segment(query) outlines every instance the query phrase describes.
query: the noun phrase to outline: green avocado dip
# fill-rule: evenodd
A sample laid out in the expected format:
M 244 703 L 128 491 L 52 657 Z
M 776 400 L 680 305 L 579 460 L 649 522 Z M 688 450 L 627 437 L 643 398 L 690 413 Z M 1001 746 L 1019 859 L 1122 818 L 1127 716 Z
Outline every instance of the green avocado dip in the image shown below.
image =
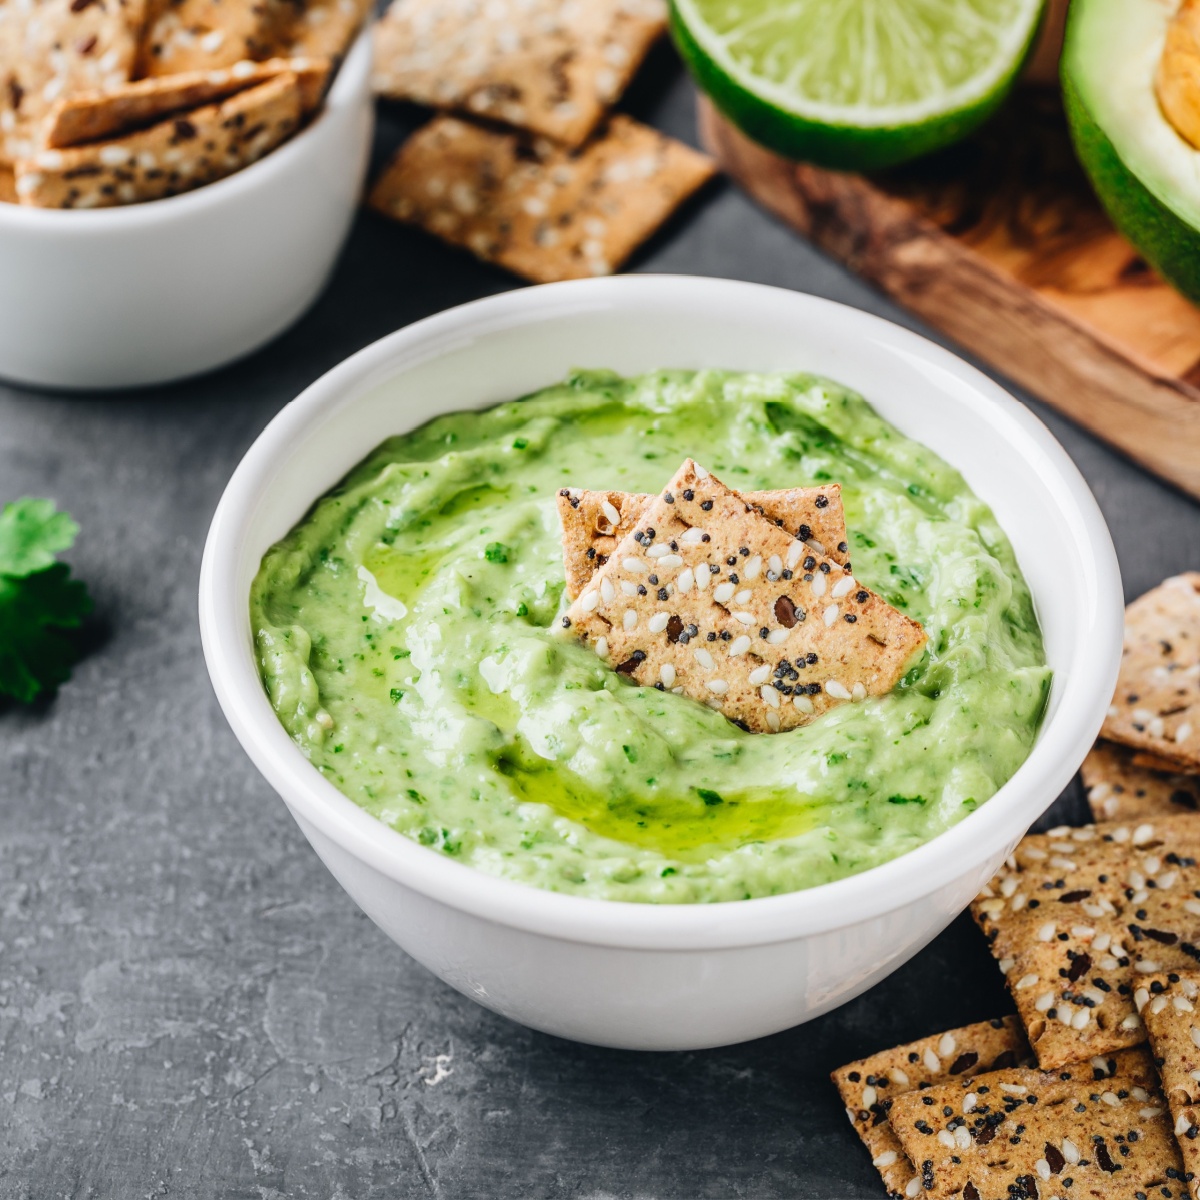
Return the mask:
M 454 413 L 384 442 L 265 556 L 250 595 L 252 624 L 264 685 L 284 727 L 316 767 L 355 803 L 414 841 L 490 874 L 563 893 L 640 902 L 715 902 L 774 895 L 822 884 L 885 862 L 931 839 L 990 798 L 1026 758 L 1042 718 L 1051 678 L 1029 592 L 1001 527 L 954 469 L 879 417 L 864 398 L 814 376 L 665 371 L 634 378 L 582 370 L 531 397 L 482 411 Z M 633 685 L 586 648 L 556 636 L 565 586 L 555 494 L 563 486 L 655 493 L 689 455 L 739 491 L 841 483 L 854 576 L 926 628 L 929 649 L 890 695 L 838 707 L 804 727 L 773 735 L 748 734 L 691 698 Z

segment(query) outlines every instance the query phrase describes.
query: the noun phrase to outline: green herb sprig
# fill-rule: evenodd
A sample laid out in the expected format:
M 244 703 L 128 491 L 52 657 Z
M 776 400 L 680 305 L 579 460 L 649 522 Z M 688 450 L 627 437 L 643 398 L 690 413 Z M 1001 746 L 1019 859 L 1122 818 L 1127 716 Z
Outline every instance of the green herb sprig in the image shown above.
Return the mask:
M 85 584 L 70 577 L 70 568 L 56 557 L 73 545 L 79 528 L 69 514 L 57 511 L 52 500 L 25 497 L 5 506 L 0 513 L 0 692 L 26 704 L 54 691 L 67 680 L 80 651 L 69 632 L 78 629 L 93 607 Z

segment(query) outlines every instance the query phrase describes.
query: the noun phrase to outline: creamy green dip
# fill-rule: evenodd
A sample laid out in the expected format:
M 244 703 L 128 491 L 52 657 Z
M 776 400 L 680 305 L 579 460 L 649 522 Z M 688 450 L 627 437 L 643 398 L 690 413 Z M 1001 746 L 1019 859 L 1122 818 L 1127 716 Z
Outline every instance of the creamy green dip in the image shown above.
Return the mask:
M 765 896 L 814 886 L 880 864 L 933 838 L 993 795 L 1029 754 L 1051 683 L 1030 595 L 1001 527 L 954 469 L 881 419 L 860 396 L 813 376 L 666 371 L 631 379 L 589 370 L 521 401 L 446 416 L 383 443 L 266 555 L 252 589 L 251 616 L 264 683 L 281 722 L 316 767 L 358 805 L 417 842 L 488 873 L 561 892 L 635 902 L 710 902 Z M 777 735 L 746 734 L 697 701 L 629 683 L 587 649 L 557 636 L 565 586 L 554 494 L 563 486 L 656 492 L 688 455 L 742 491 L 841 482 L 854 575 L 926 627 L 929 650 L 890 696 L 842 706 L 807 726 Z

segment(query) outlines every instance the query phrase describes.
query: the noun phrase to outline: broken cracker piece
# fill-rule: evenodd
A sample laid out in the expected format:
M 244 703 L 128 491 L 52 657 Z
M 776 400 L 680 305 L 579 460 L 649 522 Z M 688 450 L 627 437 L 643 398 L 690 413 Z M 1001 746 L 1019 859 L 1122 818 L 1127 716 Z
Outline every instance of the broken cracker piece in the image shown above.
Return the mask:
M 256 63 L 244 60 L 229 68 L 207 71 L 194 71 L 127 83 L 111 90 L 78 93 L 60 101 L 48 117 L 44 133 L 44 148 L 58 149 L 132 133 L 176 113 L 216 102 L 288 71 L 297 76 L 303 113 L 310 113 L 320 104 L 331 67 L 330 59 L 293 58 Z
M 1080 769 L 1089 804 L 1096 821 L 1126 820 L 1200 810 L 1200 776 L 1148 770 L 1137 765 L 1138 754 L 1114 743 L 1099 741 L 1090 752 Z
M 1165 970 L 1192 967 L 1200 958 L 1200 903 L 1194 897 L 1200 885 L 1200 821 L 1187 814 L 1056 830 L 1023 838 L 1011 858 L 970 907 L 1001 968 L 1041 1067 L 1049 1071 L 1088 1056 L 1108 1054 L 1144 1042 L 1145 1030 L 1138 1010 L 1144 1000 L 1143 978 Z
M 1189 770 L 1200 772 L 1200 572 L 1172 577 L 1126 607 L 1124 650 L 1114 699 L 1102 729 L 1102 737 L 1172 760 Z
M 415 225 L 536 283 L 610 274 L 715 172 L 711 159 L 625 116 L 615 116 L 601 133 L 575 155 L 544 144 L 530 149 L 515 135 L 493 132 L 450 117 L 437 117 L 409 138 L 372 188 L 368 203 L 380 213 Z
M 40 147 L 40 124 L 56 100 L 77 91 L 111 88 L 126 82 L 131 76 L 145 10 L 144 0 L 42 0 L 35 4 L 0 3 L 0 160 L 11 163 L 30 156 Z
M 1174 1134 L 1179 1146 L 1188 1178 L 1189 1195 L 1200 1199 L 1200 971 L 1181 971 L 1150 977 L 1145 981 L 1150 997 L 1142 1010 L 1151 1048 L 1170 1110 Z
M 546 136 L 570 147 L 582 145 L 623 91 L 652 44 L 666 29 L 666 5 L 657 0 L 492 0 L 395 0 L 376 28 L 373 85 L 378 94 L 442 109 L 454 109 Z
M 778 732 L 803 724 L 837 704 L 890 692 L 926 641 L 923 629 L 855 580 L 850 573 L 762 515 L 705 470 L 688 459 L 562 617 L 563 628 L 593 646 L 599 656 L 642 686 L 656 686 L 704 702 L 751 732 Z
M 1121 1074 L 1097 1082 L 1085 1065 L 1055 1074 L 1017 1069 L 992 1072 L 896 1097 L 890 1115 L 892 1129 L 918 1170 L 919 1188 L 912 1193 L 936 1200 L 953 1197 L 968 1200 L 1086 1196 L 1095 1200 L 1129 1200 L 1138 1195 L 1177 1196 L 1182 1164 L 1163 1097 L 1151 1075 Z
M 856 1132 L 865 1145 L 891 1196 L 903 1196 L 918 1175 L 887 1120 L 895 1097 L 961 1076 L 1032 1064 L 1033 1057 L 1019 1022 L 1014 1016 L 979 1023 L 923 1038 L 843 1066 L 830 1074 Z
M 56 208 L 103 207 L 157 199 L 183 192 L 234 173 L 265 155 L 298 128 L 300 117 L 300 90 L 296 75 L 285 73 L 218 103 L 178 115 L 123 138 L 59 150 L 44 150 L 34 158 L 16 163 L 16 189 L 22 204 Z
M 574 600 L 597 568 L 605 563 L 617 544 L 635 527 L 642 512 L 655 498 L 648 494 L 561 489 L 558 494 L 558 509 L 563 531 L 563 553 L 567 597 Z M 816 488 L 802 488 L 742 493 L 746 501 L 775 523 L 808 543 L 810 548 L 843 565 L 849 565 L 846 528 L 838 483 Z
M 309 0 L 280 40 L 275 52 L 280 55 L 322 57 L 338 61 L 344 56 L 372 10 L 371 0 Z

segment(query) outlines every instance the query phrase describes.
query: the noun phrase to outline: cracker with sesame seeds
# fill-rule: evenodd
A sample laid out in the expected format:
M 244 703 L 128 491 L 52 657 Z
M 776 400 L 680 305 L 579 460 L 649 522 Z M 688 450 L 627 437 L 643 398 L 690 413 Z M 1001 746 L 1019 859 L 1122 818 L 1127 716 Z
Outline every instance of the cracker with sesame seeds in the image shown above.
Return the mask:
M 895 1098 L 890 1115 L 891 1127 L 917 1169 L 917 1186 L 909 1195 L 966 1200 L 1044 1200 L 1084 1196 L 1097 1200 L 1130 1200 L 1139 1195 L 1185 1198 L 1182 1160 L 1172 1134 L 1166 1103 L 1151 1073 L 1120 1074 L 1097 1081 L 1086 1066 L 1051 1074 L 1017 1068 L 939 1084 Z
M 1191 1197 L 1200 1199 L 1200 971 L 1181 971 L 1151 977 L 1146 981 L 1150 997 L 1142 1012 L 1151 1048 L 1171 1114 L 1173 1129 L 1188 1174 Z
M 1018 1019 L 1008 1017 L 979 1023 L 923 1038 L 843 1066 L 831 1073 L 852 1124 L 867 1149 L 891 1197 L 903 1197 L 917 1173 L 888 1122 L 888 1114 L 896 1097 L 958 1076 L 1031 1064 L 1033 1057 Z
M 106 89 L 125 83 L 131 76 L 145 9 L 144 0 L 42 0 L 34 6 L 0 2 L 0 161 L 14 162 L 35 152 L 40 144 L 40 126 L 46 114 L 60 97 L 82 90 Z
M 558 492 L 558 509 L 563 532 L 563 552 L 567 597 L 573 600 L 622 539 L 634 529 L 643 510 L 655 499 L 652 495 L 612 491 L 604 492 L 567 488 Z M 844 566 L 849 564 L 846 528 L 838 483 L 816 488 L 801 488 L 741 493 L 746 501 L 770 520 L 806 541 L 811 548 Z
M 666 28 L 666 5 L 656 0 L 395 0 L 376 27 L 373 84 L 376 92 L 390 98 L 464 112 L 548 137 L 570 147 L 579 146 L 590 136 L 619 97 L 649 50 Z
M 43 136 L 44 148 L 58 149 L 125 135 L 182 112 L 215 102 L 290 71 L 297 77 L 303 113 L 311 113 L 320 103 L 332 65 L 329 59 L 294 58 L 255 63 L 246 60 L 229 68 L 210 71 L 194 71 L 136 81 L 108 91 L 83 92 L 61 100 L 48 116 Z
M 18 200 L 15 188 L 15 180 L 12 169 L 0 163 L 0 202 L 16 204 Z
M 889 693 L 926 644 L 924 630 L 855 580 L 849 572 L 761 514 L 743 498 L 689 459 L 643 513 L 637 526 L 618 545 L 562 619 L 564 630 L 593 646 L 599 656 L 639 685 L 657 687 L 704 702 L 750 732 L 780 732 L 805 723 L 837 704 Z
M 1126 607 L 1124 650 L 1115 695 L 1102 730 L 1102 737 L 1178 763 L 1178 769 L 1200 772 L 1200 573 L 1195 572 L 1170 578 Z
M 449 117 L 436 118 L 409 138 L 372 188 L 368 203 L 380 213 L 415 225 L 535 283 L 610 274 L 693 193 L 713 176 L 714 168 L 709 158 L 627 117 L 615 116 L 598 136 L 575 154 L 544 144 L 530 148 L 515 135 L 495 132 Z
M 1140 756 L 1125 747 L 1101 740 L 1090 751 L 1081 768 L 1083 782 L 1094 817 L 1098 820 L 1126 820 L 1200 810 L 1200 776 L 1169 773 L 1141 768 L 1136 761 Z
M 241 61 L 259 61 L 279 56 L 279 49 L 304 3 L 293 5 L 284 0 L 152 0 L 140 43 L 135 76 L 149 78 L 229 67 Z
M 183 192 L 232 174 L 267 154 L 297 128 L 300 118 L 300 87 L 295 75 L 285 72 L 256 87 L 238 93 L 221 102 L 189 111 L 119 139 L 63 149 L 42 151 L 34 158 L 16 163 L 16 189 L 22 204 L 56 208 L 103 207 L 156 199 Z
M 972 904 L 972 912 L 998 960 L 1042 1069 L 1053 1069 L 1078 1059 L 1140 1044 L 1146 1036 L 1139 1012 L 1146 1000 L 1143 977 L 1200 962 L 1200 867 L 1200 823 L 1188 813 L 1141 821 L 1105 823 L 1076 829 L 1062 828 L 1024 838 L 1009 861 Z

